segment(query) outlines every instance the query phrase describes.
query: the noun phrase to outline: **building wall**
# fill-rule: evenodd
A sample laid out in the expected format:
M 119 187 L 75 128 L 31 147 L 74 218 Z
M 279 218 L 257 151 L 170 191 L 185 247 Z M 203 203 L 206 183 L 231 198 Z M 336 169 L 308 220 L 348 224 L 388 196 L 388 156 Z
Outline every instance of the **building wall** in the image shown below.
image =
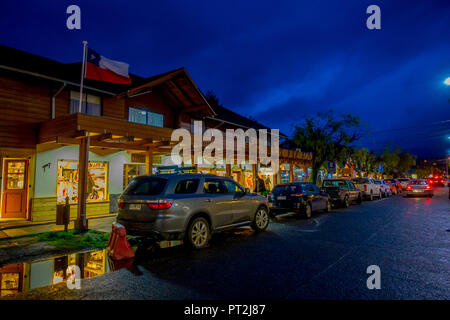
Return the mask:
M 53 220 L 56 218 L 57 190 L 57 164 L 58 160 L 78 160 L 78 146 L 65 146 L 59 148 L 36 153 L 34 193 L 31 199 L 32 214 L 31 216 L 33 221 L 38 221 Z M 124 164 L 131 164 L 131 153 L 120 151 L 109 155 L 101 156 L 91 151 L 89 154 L 89 161 L 104 161 L 108 162 L 108 172 L 107 191 L 109 195 L 109 200 L 102 202 L 87 202 L 87 215 L 90 216 L 110 213 L 111 207 L 115 207 L 115 203 L 109 203 L 117 200 L 118 196 L 123 190 L 123 168 Z M 77 211 L 77 204 L 71 205 L 71 218 L 75 218 Z M 47 167 L 44 172 L 43 166 L 50 163 L 50 168 Z

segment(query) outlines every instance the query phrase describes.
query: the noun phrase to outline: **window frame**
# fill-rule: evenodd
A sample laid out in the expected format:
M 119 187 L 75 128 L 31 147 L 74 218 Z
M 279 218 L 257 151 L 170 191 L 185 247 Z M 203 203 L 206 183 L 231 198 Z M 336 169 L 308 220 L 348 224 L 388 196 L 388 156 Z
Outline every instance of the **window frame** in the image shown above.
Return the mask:
M 175 186 L 174 189 L 173 193 L 179 195 L 177 194 L 183 195 L 196 194 L 198 191 L 200 184 L 200 179 L 198 178 L 186 178 L 188 179 L 183 179 L 178 181 Z M 192 192 L 177 192 L 177 187 L 182 183 L 187 181 L 195 181 L 197 184 L 194 191 Z
M 228 189 L 225 184 L 223 180 L 224 179 L 209 178 L 205 178 L 203 182 L 203 184 L 202 193 L 210 195 L 224 195 L 228 194 Z M 209 182 L 218 182 L 219 184 L 221 183 L 225 189 L 224 192 L 219 192 L 211 193 L 206 191 L 205 184 Z
M 101 96 L 94 95 L 87 92 L 83 92 L 83 102 L 82 109 L 85 104 L 85 111 L 87 112 L 81 112 L 81 114 L 83 114 L 95 116 L 103 116 L 103 97 Z M 88 97 L 89 95 L 100 99 L 100 105 L 99 103 L 100 109 L 100 113 L 99 115 L 87 113 L 88 103 Z M 76 91 L 70 90 L 69 93 L 69 99 L 68 114 L 75 114 L 79 111 L 71 113 L 71 104 L 72 100 L 77 101 L 79 105 L 79 94 L 78 92 L 78 97 Z M 72 98 L 72 91 L 76 97 L 77 95 L 76 100 Z
M 144 111 L 146 114 L 146 121 L 145 125 L 146 125 L 159 128 L 164 128 L 165 126 L 165 115 L 162 113 L 157 112 L 149 110 L 145 108 L 138 107 L 132 106 L 128 106 L 128 114 L 127 121 L 133 123 L 141 124 L 143 123 L 135 122 L 130 120 L 130 110 L 134 109 L 135 110 L 140 111 Z M 162 117 L 162 126 L 156 126 L 152 124 L 149 124 L 149 115 L 151 114 L 158 115 Z
M 235 194 L 239 192 L 245 193 L 245 188 L 243 187 L 239 184 L 233 180 L 225 179 L 223 182 L 227 188 L 227 193 L 230 194 Z M 236 185 L 239 190 L 240 191 L 230 192 L 227 185 L 226 184 L 227 182 Z

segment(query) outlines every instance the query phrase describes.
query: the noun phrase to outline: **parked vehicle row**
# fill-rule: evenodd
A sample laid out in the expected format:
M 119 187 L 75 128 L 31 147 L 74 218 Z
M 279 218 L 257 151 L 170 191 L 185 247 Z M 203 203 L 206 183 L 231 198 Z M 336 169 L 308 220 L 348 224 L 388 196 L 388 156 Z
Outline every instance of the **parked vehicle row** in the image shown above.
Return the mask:
M 276 185 L 267 198 L 251 192 L 240 185 L 230 178 L 206 174 L 159 174 L 134 177 L 118 200 L 118 212 L 117 221 L 125 226 L 128 235 L 152 238 L 156 241 L 182 240 L 195 249 L 205 248 L 214 233 L 239 227 L 250 226 L 257 232 L 262 232 L 268 227 L 271 217 L 288 212 L 300 214 L 310 218 L 314 212 L 320 211 L 329 212 L 336 206 L 348 207 L 352 204 L 360 204 L 365 200 L 387 197 L 401 192 L 403 181 L 392 179 L 379 180 L 370 178 L 338 179 L 328 179 L 323 181 L 321 188 L 312 183 L 304 182 L 295 182 Z M 433 196 L 433 190 L 426 180 L 412 180 L 404 187 L 406 196 L 419 195 Z

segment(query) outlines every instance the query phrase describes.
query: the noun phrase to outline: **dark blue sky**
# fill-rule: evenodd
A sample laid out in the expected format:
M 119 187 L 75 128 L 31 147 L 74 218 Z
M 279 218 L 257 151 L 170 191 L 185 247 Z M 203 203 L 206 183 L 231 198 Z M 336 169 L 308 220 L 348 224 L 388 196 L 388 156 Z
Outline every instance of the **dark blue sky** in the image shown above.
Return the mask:
M 305 115 L 331 109 L 360 116 L 372 131 L 360 143 L 378 150 L 388 141 L 420 156 L 443 157 L 450 149 L 450 87 L 442 84 L 446 77 L 450 77 L 450 0 L 401 1 L 397 0 L 295 1 L 178 1 L 64 1 L 15 1 L 1 1 L 0 8 L 0 43 L 64 62 L 73 62 L 81 60 L 82 40 L 87 40 L 91 48 L 109 58 L 130 63 L 130 72 L 143 76 L 149 76 L 184 66 L 204 93 L 209 90 L 215 91 L 223 105 L 239 113 L 252 116 L 262 123 L 290 134 L 291 125 L 302 121 Z M 81 7 L 82 30 L 70 32 L 66 27 L 66 7 L 74 3 Z M 381 7 L 381 30 L 367 30 L 366 25 L 366 7 L 375 3 Z

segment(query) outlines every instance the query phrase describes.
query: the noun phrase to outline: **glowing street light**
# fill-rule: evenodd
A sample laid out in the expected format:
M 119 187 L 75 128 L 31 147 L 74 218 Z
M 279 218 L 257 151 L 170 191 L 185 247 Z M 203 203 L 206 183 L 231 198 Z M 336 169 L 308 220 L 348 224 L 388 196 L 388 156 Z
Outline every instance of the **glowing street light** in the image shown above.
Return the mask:
M 449 77 L 445 79 L 444 84 L 449 85 L 450 87 L 450 77 Z

